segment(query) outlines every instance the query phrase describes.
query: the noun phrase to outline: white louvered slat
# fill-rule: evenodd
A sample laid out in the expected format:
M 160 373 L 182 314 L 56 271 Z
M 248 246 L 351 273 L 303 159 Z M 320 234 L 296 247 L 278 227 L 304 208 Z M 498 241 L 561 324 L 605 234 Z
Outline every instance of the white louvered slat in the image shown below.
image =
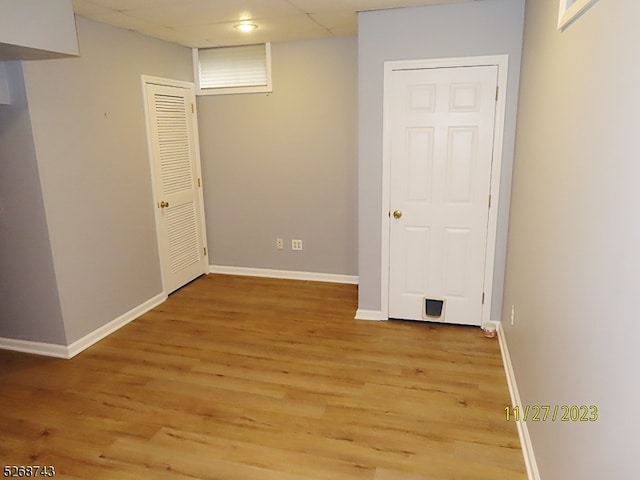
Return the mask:
M 168 234 L 171 269 L 174 274 L 200 261 L 200 252 L 198 246 L 198 234 L 195 208 L 193 203 L 188 203 L 169 209 L 167 213 Z
M 156 112 L 156 126 L 158 133 L 158 137 L 162 183 L 162 190 L 165 195 L 176 193 L 186 189 L 192 189 L 194 185 L 191 163 L 191 153 L 190 140 L 187 119 L 188 112 L 184 97 L 173 96 L 162 94 L 155 94 Z

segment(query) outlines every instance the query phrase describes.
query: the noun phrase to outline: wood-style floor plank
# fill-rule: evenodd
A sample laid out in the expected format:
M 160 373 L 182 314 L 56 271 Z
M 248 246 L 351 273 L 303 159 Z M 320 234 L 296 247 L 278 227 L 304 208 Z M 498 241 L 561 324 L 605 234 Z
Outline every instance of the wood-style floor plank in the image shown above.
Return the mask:
M 189 284 L 153 310 L 71 360 L 59 360 L 0 350 L 0 457 L 5 465 L 53 465 L 60 479 L 91 479 L 342 480 L 524 480 L 526 476 L 515 425 L 504 420 L 504 406 L 510 402 L 497 340 L 485 339 L 477 328 L 417 322 L 370 322 L 354 320 L 358 287 L 350 285 L 215 275 L 209 275 Z

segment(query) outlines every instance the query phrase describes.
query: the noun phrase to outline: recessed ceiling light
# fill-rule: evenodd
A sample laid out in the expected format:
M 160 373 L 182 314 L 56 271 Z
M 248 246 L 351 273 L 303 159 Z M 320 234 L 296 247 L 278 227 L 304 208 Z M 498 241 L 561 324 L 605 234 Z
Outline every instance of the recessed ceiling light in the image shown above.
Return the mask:
M 258 26 L 254 24 L 248 23 L 239 23 L 241 24 L 234 25 L 234 28 L 243 32 L 250 32 L 258 28 Z

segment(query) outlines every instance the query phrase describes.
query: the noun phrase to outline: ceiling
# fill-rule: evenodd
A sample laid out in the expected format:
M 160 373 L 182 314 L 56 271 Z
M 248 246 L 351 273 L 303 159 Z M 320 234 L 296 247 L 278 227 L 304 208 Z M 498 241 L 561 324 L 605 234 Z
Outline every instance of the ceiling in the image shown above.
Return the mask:
M 74 13 L 104 23 L 139 32 L 143 34 L 190 47 L 207 47 L 296 40 L 357 34 L 357 11 L 363 11 L 451 3 L 460 3 L 473 0 L 73 0 Z M 259 27 L 252 32 L 244 34 L 233 27 L 243 21 L 249 21 Z

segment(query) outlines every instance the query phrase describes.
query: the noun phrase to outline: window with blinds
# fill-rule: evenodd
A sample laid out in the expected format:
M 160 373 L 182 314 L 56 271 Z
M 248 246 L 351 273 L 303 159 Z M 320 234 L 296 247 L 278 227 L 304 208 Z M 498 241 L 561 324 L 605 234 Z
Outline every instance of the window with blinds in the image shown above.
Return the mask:
M 210 48 L 193 49 L 193 57 L 198 94 L 226 94 L 271 92 L 270 43 L 261 44 Z

